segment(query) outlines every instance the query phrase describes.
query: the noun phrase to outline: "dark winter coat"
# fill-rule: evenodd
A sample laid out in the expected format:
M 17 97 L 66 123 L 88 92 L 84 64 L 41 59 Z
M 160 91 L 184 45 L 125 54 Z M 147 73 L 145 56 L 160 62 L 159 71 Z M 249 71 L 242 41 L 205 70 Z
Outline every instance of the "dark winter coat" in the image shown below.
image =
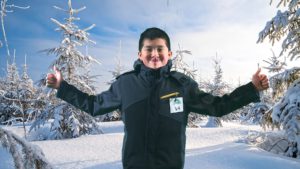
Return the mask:
M 199 90 L 197 83 L 195 81 L 181 73 L 170 71 L 171 65 L 171 61 L 165 66 L 157 70 L 152 70 L 144 66 L 140 61 L 136 61 L 133 71 L 121 75 L 111 86 L 109 90 L 95 96 L 86 94 L 63 81 L 57 93 L 58 97 L 89 113 L 94 116 L 104 114 L 116 109 L 120 109 L 122 113 L 122 119 L 125 125 L 124 129 L 125 131 L 122 155 L 123 167 L 126 169 L 182 169 L 184 165 L 185 153 L 187 116 L 191 112 L 220 117 L 253 101 L 259 101 L 259 95 L 252 83 L 247 84 L 238 88 L 228 95 L 221 97 L 217 97 Z M 183 111 L 174 113 L 170 113 L 170 98 L 183 98 Z

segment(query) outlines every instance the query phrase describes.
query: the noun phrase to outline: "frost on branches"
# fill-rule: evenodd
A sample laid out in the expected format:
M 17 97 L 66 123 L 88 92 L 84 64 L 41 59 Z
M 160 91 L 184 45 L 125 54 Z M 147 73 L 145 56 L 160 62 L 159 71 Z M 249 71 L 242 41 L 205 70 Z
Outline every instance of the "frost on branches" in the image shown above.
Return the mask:
M 272 57 L 271 57 L 267 60 L 263 60 L 264 62 L 268 64 L 268 66 L 263 67 L 268 70 L 271 73 L 279 73 L 283 71 L 281 70 L 284 70 L 287 65 L 286 62 L 286 58 L 284 58 L 284 61 L 282 61 L 280 60 L 280 56 L 277 57 L 274 52 L 275 51 L 271 50 L 272 52 Z
M 178 71 L 183 73 L 193 79 L 197 78 L 196 77 L 196 72 L 197 70 L 193 68 L 190 68 L 190 67 L 187 63 L 183 61 L 185 53 L 186 54 L 190 55 L 192 54 L 191 51 L 182 49 L 181 48 L 179 44 L 179 49 L 174 53 L 176 53 L 175 57 L 173 57 L 172 61 L 173 67 L 172 65 L 172 70 Z
M 255 103 L 252 105 L 251 106 L 248 111 L 247 115 L 245 116 L 243 120 L 244 122 L 246 121 L 250 123 L 251 124 L 261 124 L 263 122 L 262 118 L 263 120 L 263 115 L 270 109 L 270 105 L 267 104 L 263 102 L 258 102 L 260 103 Z
M 50 65 L 51 69 L 55 65 L 61 72 L 65 81 L 75 86 L 80 90 L 89 94 L 94 94 L 94 87 L 87 83 L 92 79 L 86 78 L 87 67 L 93 62 L 100 63 L 91 56 L 87 54 L 86 55 L 81 53 L 78 48 L 89 44 L 89 42 L 96 43 L 88 38 L 89 33 L 87 31 L 91 29 L 95 26 L 94 24 L 84 29 L 80 29 L 74 22 L 81 19 L 73 16 L 86 8 L 86 6 L 75 10 L 72 6 L 72 1 L 68 0 L 68 9 L 64 9 L 56 6 L 53 7 L 66 13 L 70 16 L 65 19 L 65 24 L 53 18 L 50 19 L 59 27 L 55 30 L 62 32 L 62 40 L 60 46 L 50 49 L 44 51 L 49 54 L 53 54 L 57 56 L 57 59 Z M 38 132 L 39 127 L 46 124 L 47 121 L 51 123 L 50 131 L 51 136 L 39 137 L 36 139 L 57 139 L 77 137 L 84 134 L 93 134 L 102 133 L 93 117 L 82 111 L 63 101 L 56 99 L 54 90 L 48 90 L 48 99 L 49 101 L 44 111 L 32 125 L 30 131 L 34 129 Z
M 18 70 L 14 59 L 12 64 L 7 64 L 7 75 L 5 79 L 5 86 L 2 93 L 0 96 L 1 101 L 0 108 L 0 122 L 3 124 L 13 124 L 14 122 L 21 121 L 24 123 L 32 120 L 31 115 L 32 117 L 32 109 L 34 109 L 35 88 L 31 79 L 27 73 L 27 65 L 25 64 L 23 68 L 23 72 L 20 79 Z
M 296 67 L 290 69 L 288 69 L 271 77 L 270 78 L 270 86 L 272 89 L 272 95 L 274 99 L 280 98 L 292 83 L 296 80 L 300 78 L 300 68 Z
M 278 127 L 282 127 L 289 142 L 288 150 L 284 153 L 288 156 L 295 157 L 300 157 L 300 103 L 300 80 L 298 79 L 291 85 L 280 102 L 279 102 L 273 107 L 272 118 L 274 125 L 277 125 Z
M 261 102 L 255 103 L 251 103 L 247 115 L 244 117 L 243 122 L 247 122 L 253 124 L 259 124 L 264 127 L 266 124 L 270 122 L 270 111 L 271 107 L 274 103 L 274 97 L 272 97 L 272 95 L 274 96 L 274 89 L 271 94 L 270 90 L 266 90 L 261 92 L 260 93 L 260 98 Z M 283 71 L 286 65 L 286 60 L 282 61 L 280 59 L 280 55 L 278 58 L 275 54 L 273 50 L 271 50 L 272 52 L 272 56 L 267 59 L 269 60 L 263 60 L 264 62 L 268 64 L 268 65 L 263 67 L 263 68 L 268 70 L 268 72 L 272 75 L 275 73 L 279 74 L 278 73 Z M 268 80 L 275 82 L 276 77 L 275 79 L 274 77 L 275 76 L 273 76 Z
M 285 136 L 288 141 L 288 147 L 284 154 L 288 156 L 300 158 L 300 96 L 299 98 L 300 91 L 300 87 L 299 68 L 292 68 L 273 76 L 270 80 L 270 84 L 273 90 L 273 97 L 280 99 L 275 105 L 271 111 L 272 127 L 276 127 L 284 129 Z M 269 21 L 266 25 L 263 31 L 260 32 L 258 42 L 263 42 L 264 39 L 268 38 L 274 45 L 274 42 L 283 39 L 281 55 L 284 53 L 288 53 L 290 60 L 294 61 L 299 58 L 300 48 L 300 38 L 299 31 L 300 23 L 298 22 L 300 17 L 300 0 L 280 0 L 277 7 L 283 6 L 287 8 L 283 12 L 278 9 L 276 16 Z
M 259 34 L 259 38 L 257 42 L 263 42 L 267 37 L 274 45 L 275 41 L 276 41 L 283 39 L 282 48 L 281 54 L 288 52 L 288 57 L 289 55 L 291 60 L 293 60 L 299 58 L 300 50 L 300 46 L 299 42 L 300 40 L 300 36 L 298 32 L 299 31 L 300 23 L 298 22 L 300 14 L 299 6 L 300 6 L 299 0 L 279 0 L 279 5 L 278 3 L 277 7 L 283 6 L 288 8 L 284 11 L 278 10 L 276 16 L 266 23 L 265 27 Z
M 18 117 L 21 118 L 22 116 L 20 109 L 18 105 L 15 104 L 17 103 L 11 100 L 13 99 L 17 99 L 18 97 L 17 91 L 19 88 L 19 84 L 20 80 L 18 71 L 15 62 L 11 63 L 13 64 L 7 64 L 7 75 L 5 79 L 4 84 L 3 91 L 0 96 L 1 101 L 0 106 L 0 123 L 5 124 L 14 117 Z
M 0 145 L 8 150 L 12 156 L 15 166 L 16 169 L 51 169 L 53 168 L 49 162 L 47 160 L 41 149 L 37 146 L 31 144 L 25 140 L 10 132 L 0 127 Z
M 1 7 L 0 11 L 1 25 L 3 37 L 6 49 L 7 54 L 6 58 L 7 62 L 7 77 L 2 80 L 1 84 L 0 91 L 0 123 L 9 123 L 9 121 L 15 121 L 13 120 L 23 119 L 23 123 L 26 119 L 26 115 L 23 110 L 27 110 L 29 104 L 24 102 L 27 98 L 27 97 L 32 95 L 31 90 L 33 88 L 28 88 L 24 85 L 28 81 L 19 78 L 17 67 L 15 63 L 15 51 L 14 54 L 14 59 L 12 62 L 11 58 L 5 27 L 4 23 L 4 19 L 7 14 L 15 11 L 13 10 L 17 8 L 20 9 L 28 9 L 30 6 L 24 7 L 12 4 L 9 4 L 8 0 L 1 0 L 0 3 Z M 2 48 L 2 42 L 1 45 Z

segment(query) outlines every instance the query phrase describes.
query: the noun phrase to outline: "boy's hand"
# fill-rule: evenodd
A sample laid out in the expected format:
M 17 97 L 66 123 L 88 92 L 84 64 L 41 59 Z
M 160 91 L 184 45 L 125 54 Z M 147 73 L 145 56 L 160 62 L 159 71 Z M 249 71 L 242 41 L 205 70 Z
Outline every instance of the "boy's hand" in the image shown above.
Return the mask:
M 260 74 L 261 68 L 259 68 L 256 73 L 252 76 L 252 82 L 254 86 L 255 86 L 258 91 L 260 91 L 265 90 L 269 88 L 269 82 L 267 76 L 264 74 Z
M 55 72 L 55 74 L 51 73 L 48 73 L 46 79 L 46 83 L 47 87 L 48 87 L 52 88 L 57 89 L 59 88 L 61 83 L 63 80 L 61 72 L 54 66 L 53 69 Z

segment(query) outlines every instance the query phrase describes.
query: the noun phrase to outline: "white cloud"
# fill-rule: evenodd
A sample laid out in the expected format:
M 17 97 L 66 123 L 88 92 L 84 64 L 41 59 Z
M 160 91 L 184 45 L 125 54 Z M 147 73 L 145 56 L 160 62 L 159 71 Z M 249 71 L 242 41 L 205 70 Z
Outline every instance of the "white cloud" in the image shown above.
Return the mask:
M 186 59 L 190 64 L 194 59 L 196 64 L 199 68 L 200 76 L 212 75 L 213 69 L 211 58 L 217 53 L 222 58 L 222 64 L 225 80 L 234 80 L 240 77 L 242 81 L 248 80 L 256 69 L 256 64 L 267 57 L 271 56 L 270 47 L 272 46 L 267 43 L 263 44 L 256 44 L 259 32 L 264 26 L 267 20 L 271 19 L 275 13 L 275 6 L 269 6 L 269 1 L 255 0 L 184 0 L 154 0 L 150 1 L 132 0 L 89 0 L 87 1 L 73 1 L 73 5 L 76 9 L 84 5 L 88 8 L 77 15 L 82 19 L 77 22 L 80 27 L 84 27 L 94 23 L 98 26 L 91 31 L 91 39 L 97 42 L 95 46 L 90 48 L 90 53 L 103 62 L 102 66 L 96 66 L 95 73 L 106 74 L 105 78 L 110 79 L 110 75 L 106 72 L 113 69 L 114 59 L 118 50 L 119 40 L 122 40 L 122 51 L 123 55 L 122 60 L 127 68 L 131 69 L 134 61 L 137 57 L 138 36 L 145 28 L 154 26 L 164 28 L 171 35 L 172 47 L 176 51 L 178 43 L 184 48 L 191 50 L 194 55 Z M 56 25 L 48 26 L 52 24 L 49 19 L 51 17 L 62 20 L 63 13 L 52 8 L 52 4 L 56 4 L 63 8 L 67 8 L 67 2 L 56 1 L 46 1 L 42 3 L 38 0 L 27 1 L 31 7 L 28 11 L 16 12 L 12 16 L 19 15 L 23 17 L 12 17 L 16 19 L 11 22 L 11 27 L 19 27 L 19 30 L 26 30 L 28 34 L 36 35 L 32 41 L 30 37 L 18 44 L 20 49 L 22 42 L 25 49 L 33 53 L 39 50 L 55 46 L 59 43 L 60 34 L 53 31 Z M 53 39 L 54 34 L 57 38 L 56 42 L 48 39 Z M 40 68 L 36 68 L 35 72 L 41 72 Z M 27 14 L 31 12 L 37 13 L 40 15 Z M 24 24 L 24 28 L 20 28 L 20 23 Z
M 187 58 L 187 61 L 191 64 L 193 60 L 195 64 L 199 69 L 200 75 L 204 78 L 211 78 L 213 74 L 213 64 L 212 59 L 218 52 L 218 56 L 222 58 L 222 64 L 224 79 L 229 82 L 236 81 L 233 83 L 237 83 L 237 79 L 240 78 L 242 82 L 248 81 L 257 68 L 257 63 L 262 63 L 262 60 L 272 55 L 270 49 L 272 46 L 269 44 L 256 44 L 258 36 L 258 28 L 244 25 L 223 25 L 205 30 L 190 32 L 184 32 L 176 35 L 173 39 L 173 41 L 181 44 L 185 48 L 192 51 L 194 57 Z M 177 48 L 173 47 L 173 51 Z

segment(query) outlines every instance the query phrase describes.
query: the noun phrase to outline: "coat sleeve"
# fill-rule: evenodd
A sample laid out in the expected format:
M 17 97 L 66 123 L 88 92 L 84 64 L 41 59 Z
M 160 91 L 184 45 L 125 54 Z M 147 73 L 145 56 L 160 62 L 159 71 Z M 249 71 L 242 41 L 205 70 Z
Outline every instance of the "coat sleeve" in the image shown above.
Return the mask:
M 229 94 L 226 94 L 222 96 L 214 96 L 208 93 L 202 92 L 204 91 L 199 90 L 198 86 L 196 82 L 195 82 L 190 85 L 190 86 L 189 90 L 187 94 L 188 94 L 186 105 L 189 111 L 190 112 L 194 112 L 200 114 L 210 115 L 213 116 L 220 117 L 227 114 L 252 102 L 257 102 L 261 99 L 259 97 L 259 93 L 255 88 L 251 81 L 247 84 L 239 87 Z
M 83 111 L 87 112 L 93 116 L 104 114 L 112 111 L 121 107 L 121 96 L 117 83 L 118 81 L 114 82 L 110 87 L 109 90 L 103 92 L 97 95 L 89 95 L 79 90 L 75 87 L 71 85 L 64 81 L 63 81 L 60 86 L 60 87 L 57 92 L 57 97 L 69 103 Z

